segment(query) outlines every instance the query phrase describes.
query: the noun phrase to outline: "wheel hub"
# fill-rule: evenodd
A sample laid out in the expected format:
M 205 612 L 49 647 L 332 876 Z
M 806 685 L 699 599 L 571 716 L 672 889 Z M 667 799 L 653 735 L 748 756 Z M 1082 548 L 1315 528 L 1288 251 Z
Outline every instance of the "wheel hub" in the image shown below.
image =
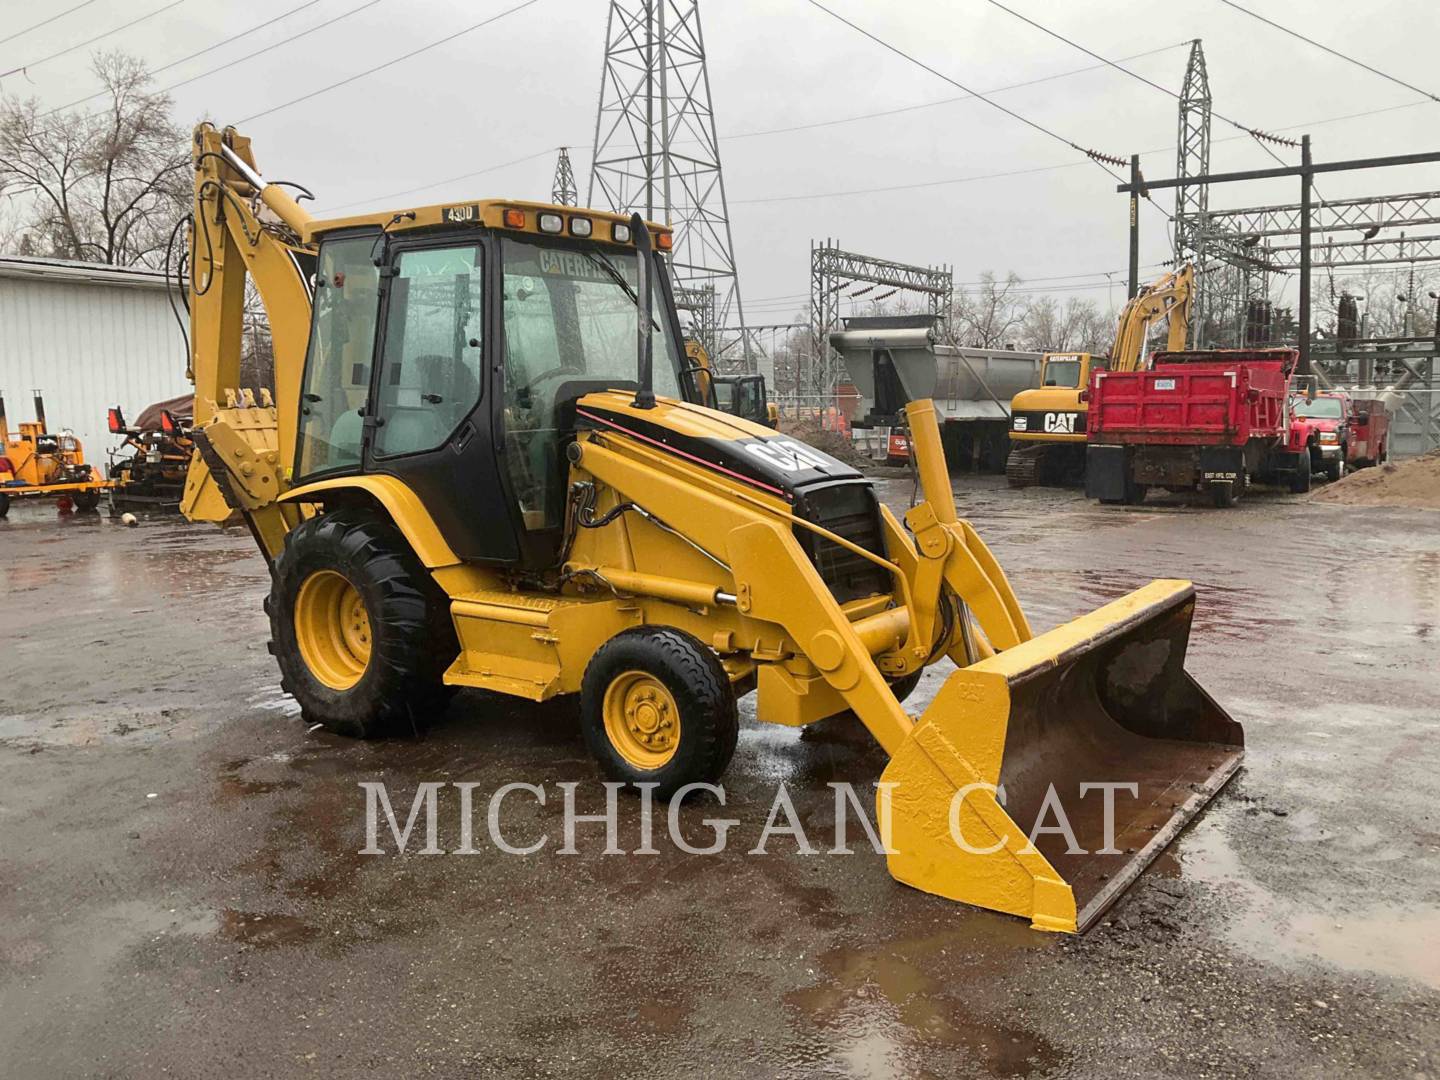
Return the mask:
M 603 706 L 605 729 L 612 746 L 623 759 L 637 768 L 652 769 L 661 767 L 672 758 L 679 744 L 680 722 L 678 705 L 668 688 L 658 679 L 644 672 L 630 671 L 619 675 L 607 689 Z
M 338 691 L 348 690 L 359 682 L 369 664 L 371 652 L 371 630 L 363 598 L 351 582 L 337 571 L 321 570 L 306 577 L 297 594 L 294 607 L 294 621 L 297 641 L 302 658 L 312 675 L 325 686 Z

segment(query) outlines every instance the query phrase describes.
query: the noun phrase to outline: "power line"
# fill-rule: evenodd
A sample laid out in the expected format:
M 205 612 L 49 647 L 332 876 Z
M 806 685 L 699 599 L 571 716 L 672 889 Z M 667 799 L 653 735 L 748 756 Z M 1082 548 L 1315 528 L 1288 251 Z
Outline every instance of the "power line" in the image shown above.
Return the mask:
M 134 26 L 185 2 L 185 0 L 172 0 L 172 2 L 119 26 L 77 44 L 73 45 L 35 61 L 0 73 L 0 79 L 16 74 L 26 72 L 30 69 L 88 46 L 105 38 Z
M 97 0 L 84 0 L 82 2 L 46 18 L 39 22 L 0 39 L 0 44 L 4 44 L 28 33 L 51 23 L 73 12 L 93 4 Z
M 732 200 L 732 204 L 759 204 L 800 201 L 918 189 L 1032 174 L 1076 167 L 1084 163 L 1076 161 L 1067 163 L 938 180 L 860 189 Z
M 720 141 L 726 141 L 790 133 L 885 117 L 975 99 L 977 95 L 968 93 L 959 96 L 908 105 L 879 111 L 784 127 L 741 132 L 722 136 Z M 984 94 L 993 94 L 1028 87 L 1101 69 L 1108 64 L 1098 64 L 985 90 Z M 1189 44 L 1188 40 L 1126 56 L 1121 60 L 1134 60 L 1158 54 Z
M 499 164 L 418 186 L 351 202 L 327 208 L 327 213 L 362 205 L 371 204 L 422 191 L 482 175 L 548 155 L 553 152 L 553 148 L 548 147 L 544 150 Z
M 255 25 L 246 30 L 242 31 L 204 48 L 161 66 L 150 72 L 152 76 L 185 63 L 209 52 L 213 51 L 274 24 L 320 2 L 320 0 L 305 0 L 307 1 L 265 21 Z M 107 91 L 102 90 L 95 93 L 49 110 L 41 116 L 48 116 L 106 95 Z M 290 40 L 295 40 L 293 37 L 277 43 L 250 55 L 255 56 Z M 338 18 L 345 18 L 354 11 L 346 13 L 331 21 L 338 21 Z M 204 76 L 198 75 L 186 81 L 186 83 Z M 312 31 L 308 30 L 294 36 L 297 37 Z M 158 92 L 163 93 L 175 87 L 171 87 Z M 329 23 L 322 23 L 321 27 Z M 233 61 L 237 64 L 242 61 Z
M 1432 101 L 1440 102 L 1440 98 L 1428 91 L 1424 90 L 1339 51 L 1303 35 L 1298 32 L 1273 21 L 1230 0 L 1219 0 L 1229 7 L 1258 20 L 1280 31 L 1305 42 L 1351 64 L 1359 67 L 1422 96 Z
M 1048 35 L 1100 61 L 1104 64 L 1177 100 L 1181 97 L 1174 91 L 1095 52 L 1050 28 L 996 0 L 986 0 L 992 5 Z M 1294 146 L 1293 140 L 1276 140 L 1274 136 L 1225 116 L 1212 108 L 1212 114 L 1234 127 L 1262 141 L 1270 139 Z
M 813 6 L 880 46 L 1024 124 L 1029 127 L 1085 155 L 1112 176 L 1118 176 L 1103 163 L 1107 161 L 1118 165 L 1122 161 L 1117 157 L 1101 154 L 1097 151 L 1083 147 L 1044 126 L 968 87 L 861 27 L 823 5 L 817 0 L 806 0 Z
M 240 119 L 237 123 L 246 123 L 316 97 L 329 91 L 356 81 L 381 70 L 393 66 L 474 31 L 539 2 L 539 0 L 524 0 L 522 2 L 486 19 L 454 32 L 438 40 L 326 86 Z

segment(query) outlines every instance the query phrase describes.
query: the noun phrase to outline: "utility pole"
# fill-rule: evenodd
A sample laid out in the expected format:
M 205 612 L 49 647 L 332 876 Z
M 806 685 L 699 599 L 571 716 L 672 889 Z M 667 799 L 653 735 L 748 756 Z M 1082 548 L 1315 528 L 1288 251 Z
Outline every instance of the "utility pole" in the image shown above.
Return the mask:
M 1138 211 L 1141 179 L 1138 154 L 1131 154 L 1129 213 L 1130 217 L 1128 283 L 1128 298 L 1133 299 L 1138 295 L 1139 287 L 1139 215 Z
M 1305 376 L 1312 375 L 1311 356 L 1311 282 L 1312 260 L 1312 200 L 1313 178 L 1310 137 L 1307 133 L 1301 139 L 1301 200 L 1300 269 L 1298 311 L 1299 362 L 1298 373 Z

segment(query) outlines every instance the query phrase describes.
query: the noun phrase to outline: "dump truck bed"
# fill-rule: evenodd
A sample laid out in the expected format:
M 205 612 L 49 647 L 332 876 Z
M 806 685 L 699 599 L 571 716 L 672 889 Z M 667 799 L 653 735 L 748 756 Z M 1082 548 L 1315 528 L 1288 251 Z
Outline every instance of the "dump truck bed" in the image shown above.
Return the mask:
M 1288 425 L 1286 402 L 1290 350 L 1180 354 L 1158 353 L 1152 369 L 1134 372 L 1095 371 L 1089 389 L 1088 442 L 1130 445 L 1243 445 L 1253 439 L 1284 438 Z M 1196 359 L 1176 360 L 1180 356 L 1192 356 Z

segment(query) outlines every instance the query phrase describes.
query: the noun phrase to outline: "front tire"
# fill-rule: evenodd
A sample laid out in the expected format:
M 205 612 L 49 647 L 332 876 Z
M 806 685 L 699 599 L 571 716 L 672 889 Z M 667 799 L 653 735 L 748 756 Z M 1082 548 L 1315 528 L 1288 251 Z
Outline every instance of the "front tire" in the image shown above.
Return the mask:
M 1325 474 L 1328 480 L 1333 482 L 1340 480 L 1345 475 L 1345 462 L 1346 450 L 1342 446 L 1340 456 L 1333 461 L 1325 463 Z
M 305 720 L 347 737 L 372 738 L 398 733 L 417 733 L 443 711 L 453 690 L 443 684 L 443 673 L 459 651 L 446 598 L 395 527 L 371 512 L 347 509 L 312 517 L 287 534 L 265 606 L 271 622 L 271 650 L 280 666 L 282 688 L 298 700 Z
M 632 783 L 655 783 L 655 797 L 666 800 L 687 783 L 716 783 L 732 758 L 738 735 L 738 713 L 733 688 L 716 654 L 691 636 L 673 628 L 640 627 L 619 633 L 596 652 L 585 670 L 581 692 L 582 728 L 587 745 L 608 777 Z
M 1290 477 L 1289 490 L 1292 494 L 1304 494 L 1311 490 L 1312 483 L 1310 454 L 1307 450 L 1297 455 L 1295 468 Z

